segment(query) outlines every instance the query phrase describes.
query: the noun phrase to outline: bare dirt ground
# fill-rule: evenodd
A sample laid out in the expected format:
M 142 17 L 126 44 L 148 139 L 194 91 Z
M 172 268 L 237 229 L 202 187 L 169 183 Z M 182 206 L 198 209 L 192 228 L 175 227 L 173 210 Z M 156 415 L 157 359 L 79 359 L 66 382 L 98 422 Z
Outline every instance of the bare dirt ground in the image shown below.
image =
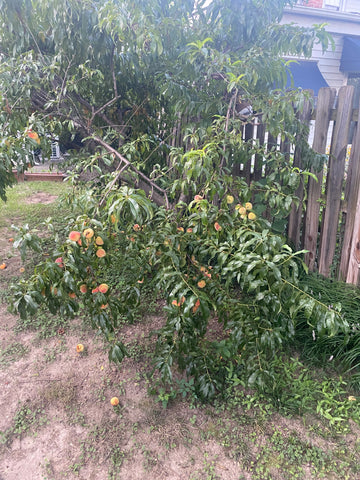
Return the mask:
M 304 426 L 303 419 L 291 419 L 272 414 L 259 420 L 249 412 L 245 413 L 242 409 L 226 417 L 221 411 L 209 405 L 199 406 L 177 399 L 164 410 L 156 395 L 149 395 L 150 383 L 147 376 L 151 369 L 149 358 L 154 340 L 150 332 L 161 324 L 161 309 L 154 314 L 146 315 L 133 325 L 124 325 L 122 335 L 130 354 L 119 369 L 108 362 L 106 345 L 88 326 L 84 317 L 70 320 L 53 317 L 42 311 L 33 319 L 21 320 L 7 311 L 6 297 L 10 283 L 21 278 L 21 260 L 8 241 L 12 234 L 10 228 L 1 228 L 0 233 L 0 265 L 4 260 L 8 267 L 0 272 L 0 480 L 108 480 L 281 480 L 325 478 L 331 480 L 346 477 L 336 473 L 337 466 L 330 465 L 329 472 L 321 476 L 313 475 L 313 464 L 325 469 L 327 450 L 338 448 Z M 282 440 L 290 436 L 296 439 L 294 454 L 300 456 L 310 451 L 316 453 L 296 469 L 292 469 L 291 460 L 284 460 Z M 348 438 L 344 450 L 359 448 L 357 437 L 358 428 Z M 50 195 L 39 193 L 28 201 L 55 201 Z M 110 399 L 115 396 L 119 398 L 120 404 L 115 408 L 111 406 Z M 75 349 L 78 343 L 85 345 L 85 352 L 78 354 Z M 266 445 L 271 436 L 273 444 L 271 448 Z

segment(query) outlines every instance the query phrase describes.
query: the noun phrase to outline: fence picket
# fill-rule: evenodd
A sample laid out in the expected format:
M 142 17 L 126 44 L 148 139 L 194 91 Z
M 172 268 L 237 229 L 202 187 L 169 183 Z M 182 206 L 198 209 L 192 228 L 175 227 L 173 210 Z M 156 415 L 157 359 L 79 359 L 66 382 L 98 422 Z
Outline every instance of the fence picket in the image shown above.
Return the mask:
M 346 87 L 341 87 L 338 96 L 337 115 L 333 135 L 330 153 L 329 169 L 327 177 L 326 188 L 326 204 L 320 240 L 319 267 L 319 273 L 325 276 L 330 276 L 330 268 L 333 261 L 335 251 L 342 190 L 344 176 L 345 162 L 348 142 L 350 122 L 351 122 L 354 87 L 348 86 Z
M 352 144 L 349 169 L 347 179 L 347 187 L 345 193 L 346 215 L 346 219 L 343 243 L 342 247 L 339 271 L 339 279 L 352 283 L 358 284 L 360 258 L 359 251 L 360 240 L 359 236 L 360 220 L 360 130 L 359 125 L 357 125 Z
M 303 125 L 315 119 L 312 148 L 319 154 L 327 154 L 330 127 L 333 127 L 328 166 L 318 171 L 311 167 L 312 177 L 308 177 L 306 206 L 304 212 L 304 184 L 300 185 L 295 194 L 300 201 L 298 206 L 293 205 L 288 220 L 287 230 L 288 238 L 296 248 L 305 248 L 305 262 L 311 272 L 316 268 L 323 276 L 330 276 L 332 263 L 336 253 L 339 263 L 339 279 L 351 283 L 360 284 L 360 133 L 359 116 L 360 108 L 354 109 L 352 103 L 354 92 L 354 86 L 340 87 L 335 108 L 336 89 L 330 88 L 320 88 L 316 108 L 312 109 L 311 99 L 305 103 L 299 117 Z M 280 140 L 269 133 L 258 116 L 255 123 L 244 127 L 244 140 L 248 142 L 256 142 L 268 152 L 272 149 L 279 150 L 290 163 L 293 150 L 293 168 L 305 169 L 300 147 L 296 145 L 291 146 L 287 138 Z M 241 168 L 240 164 L 235 164 L 233 172 L 245 177 L 247 182 L 259 180 L 270 173 L 271 166 L 266 163 L 266 157 L 260 153 L 256 153 L 252 162 L 250 160 Z M 347 172 L 346 187 L 344 192 L 345 163 L 348 143 L 352 143 L 350 160 Z M 349 138 L 351 121 L 355 123 L 355 134 L 353 139 Z M 263 214 L 266 219 L 271 220 L 271 212 L 267 209 Z M 321 194 L 326 181 L 325 197 Z M 342 246 L 339 238 L 343 237 Z M 340 220 L 340 209 L 343 216 Z
M 308 196 L 304 224 L 304 248 L 309 251 L 305 255 L 305 261 L 310 271 L 314 270 L 317 248 L 317 243 L 319 226 L 320 206 L 320 201 L 323 178 L 323 170 L 316 172 L 311 168 L 312 173 L 317 176 L 317 181 L 310 177 L 308 184 Z M 322 154 L 326 153 L 327 134 L 329 126 L 331 110 L 335 99 L 336 90 L 329 88 L 321 88 L 319 91 L 315 119 L 315 128 L 314 133 L 313 148 L 317 153 Z
M 301 222 L 303 209 L 304 187 L 304 180 L 302 176 L 299 187 L 295 190 L 295 195 L 299 198 L 299 202 L 298 207 L 293 203 L 288 223 L 288 237 L 297 250 L 300 246 L 300 240 Z M 300 121 L 305 124 L 308 124 L 310 120 L 312 111 L 312 104 L 311 100 L 307 100 L 303 108 L 302 112 L 300 112 L 299 117 Z M 303 169 L 303 165 L 301 155 L 301 150 L 299 147 L 295 147 L 293 165 L 294 169 L 295 168 Z

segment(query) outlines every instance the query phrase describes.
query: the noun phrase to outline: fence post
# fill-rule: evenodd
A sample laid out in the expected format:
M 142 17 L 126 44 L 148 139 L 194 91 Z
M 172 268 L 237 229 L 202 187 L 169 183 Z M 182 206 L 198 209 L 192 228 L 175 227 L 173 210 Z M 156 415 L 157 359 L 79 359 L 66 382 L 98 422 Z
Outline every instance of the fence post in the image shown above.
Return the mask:
M 309 251 L 305 255 L 305 261 L 310 271 L 314 271 L 316 256 L 318 232 L 319 228 L 320 201 L 323 178 L 323 169 L 317 173 L 312 167 L 311 172 L 317 177 L 317 181 L 309 176 L 308 185 L 308 195 L 304 226 L 304 248 Z M 327 136 L 331 113 L 331 109 L 335 100 L 336 90 L 331 88 L 321 88 L 319 91 L 316 109 L 315 126 L 314 132 L 313 149 L 320 154 L 325 154 L 326 150 Z
M 340 207 L 346 155 L 348 142 L 349 130 L 352 115 L 354 86 L 346 86 L 340 88 L 338 97 L 337 114 L 333 134 L 329 163 L 329 168 L 326 185 L 326 204 L 320 240 L 319 269 L 319 273 L 327 277 L 330 275 L 330 267 L 333 261 L 335 251 L 339 219 Z
M 360 162 L 360 132 L 359 119 L 358 117 L 356 129 L 352 143 L 351 153 L 347 181 L 347 188 L 345 194 L 345 202 L 347 206 L 346 213 L 346 219 L 343 243 L 342 247 L 339 271 L 339 279 L 351 283 L 357 284 L 359 275 L 360 253 Z
M 288 224 L 288 238 L 294 245 L 297 250 L 300 245 L 300 234 L 302 213 L 303 209 L 304 185 L 304 180 L 301 176 L 300 183 L 294 194 L 299 198 L 299 204 L 297 207 L 293 202 Z M 311 117 L 312 109 L 312 102 L 309 98 L 304 104 L 303 110 L 299 113 L 299 119 L 302 124 L 308 125 Z M 301 148 L 295 147 L 293 167 L 301 170 L 303 166 L 301 155 Z M 311 93 L 313 99 L 313 90 Z

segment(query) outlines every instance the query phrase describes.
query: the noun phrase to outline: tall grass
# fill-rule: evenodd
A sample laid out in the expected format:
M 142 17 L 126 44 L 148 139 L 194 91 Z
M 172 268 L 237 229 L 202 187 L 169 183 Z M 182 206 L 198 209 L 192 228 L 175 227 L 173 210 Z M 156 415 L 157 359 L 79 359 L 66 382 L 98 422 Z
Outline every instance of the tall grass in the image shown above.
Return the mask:
M 303 360 L 318 366 L 325 367 L 330 364 L 338 369 L 338 371 L 347 376 L 349 382 L 355 389 L 360 390 L 360 289 L 354 286 L 326 278 L 316 274 L 309 274 L 302 281 L 302 287 L 307 290 L 324 303 L 332 306 L 341 305 L 341 313 L 347 321 L 350 327 L 348 334 L 340 334 L 333 336 L 319 336 L 317 332 L 309 330 L 307 320 L 303 317 L 299 317 L 296 329 L 296 347 L 301 350 Z

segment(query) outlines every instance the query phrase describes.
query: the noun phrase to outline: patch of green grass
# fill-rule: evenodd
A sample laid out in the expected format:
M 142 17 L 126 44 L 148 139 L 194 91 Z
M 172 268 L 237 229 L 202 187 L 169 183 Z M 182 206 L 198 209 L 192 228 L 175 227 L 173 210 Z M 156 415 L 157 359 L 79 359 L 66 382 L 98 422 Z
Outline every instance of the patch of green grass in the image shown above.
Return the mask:
M 44 462 L 42 465 L 43 475 L 43 480 L 53 480 L 54 478 L 54 468 L 53 468 L 51 460 L 45 457 Z
M 77 397 L 77 386 L 73 378 L 51 383 L 42 390 L 40 396 L 44 405 L 51 404 L 55 404 L 59 412 L 64 411 L 67 418 L 67 422 L 71 425 L 80 425 L 84 427 L 87 425 L 85 413 L 81 412 Z
M 56 182 L 23 182 L 15 185 L 7 190 L 7 202 L 0 201 L 0 227 L 8 227 L 13 223 L 19 224 L 25 221 L 30 224 L 34 225 L 42 221 L 46 217 L 54 215 L 59 216 L 59 208 L 56 202 L 50 204 L 32 203 L 28 202 L 29 197 L 40 192 L 47 193 L 53 195 L 60 196 L 67 192 L 69 188 L 68 183 Z
M 341 459 L 336 449 L 321 448 L 312 444 L 309 440 L 302 440 L 295 431 L 289 432 L 285 429 L 274 428 L 272 434 L 267 437 L 266 442 L 259 443 L 256 439 L 255 442 L 257 453 L 249 470 L 254 480 L 271 480 L 274 478 L 280 478 L 284 480 L 303 479 L 305 476 L 305 469 L 310 469 L 313 478 L 342 478 L 347 479 L 356 478 L 359 469 L 358 464 L 358 460 L 345 455 Z
M 348 334 L 338 334 L 333 336 L 321 335 L 309 328 L 308 320 L 301 315 L 297 320 L 295 339 L 295 348 L 301 352 L 302 359 L 311 365 L 320 366 L 327 368 L 331 366 L 339 371 L 344 375 L 347 374 L 349 381 L 356 389 L 360 390 L 360 318 L 359 313 L 360 289 L 352 285 L 326 278 L 316 274 L 309 274 L 304 277 L 301 286 L 306 289 L 316 298 L 327 305 L 335 306 L 340 309 L 343 316 L 350 326 Z
M 14 416 L 11 427 L 4 431 L 0 431 L 0 441 L 3 445 L 10 446 L 14 438 L 23 436 L 24 435 L 36 435 L 37 430 L 49 422 L 43 408 L 37 405 L 33 405 L 27 402 L 22 405 L 20 405 Z
M 87 464 L 90 460 L 101 464 L 106 461 L 110 460 L 108 470 L 108 479 L 113 480 L 117 479 L 121 468 L 126 458 L 126 452 L 120 448 L 122 438 L 127 430 L 124 425 L 119 424 L 119 416 L 115 418 L 108 418 L 101 423 L 89 427 L 86 438 L 82 440 L 80 445 L 81 453 L 74 463 L 70 467 L 71 472 L 79 473 L 82 467 Z
M 15 342 L 0 348 L 0 368 L 6 367 L 11 363 L 15 362 L 20 359 L 24 357 L 29 351 L 28 347 L 18 342 Z
M 204 455 L 203 465 L 203 469 L 197 471 L 192 474 L 189 480 L 221 480 L 221 478 L 216 472 L 216 458 L 214 459 L 209 459 L 209 456 L 207 452 L 205 452 Z
M 29 330 L 32 331 L 37 331 L 37 335 L 39 339 L 46 339 L 57 335 L 63 332 L 64 327 L 67 327 L 68 321 L 61 317 L 57 315 L 52 315 L 48 312 L 39 310 L 34 316 L 28 317 L 23 319 L 19 317 L 17 323 L 15 327 L 15 332 L 20 332 Z

